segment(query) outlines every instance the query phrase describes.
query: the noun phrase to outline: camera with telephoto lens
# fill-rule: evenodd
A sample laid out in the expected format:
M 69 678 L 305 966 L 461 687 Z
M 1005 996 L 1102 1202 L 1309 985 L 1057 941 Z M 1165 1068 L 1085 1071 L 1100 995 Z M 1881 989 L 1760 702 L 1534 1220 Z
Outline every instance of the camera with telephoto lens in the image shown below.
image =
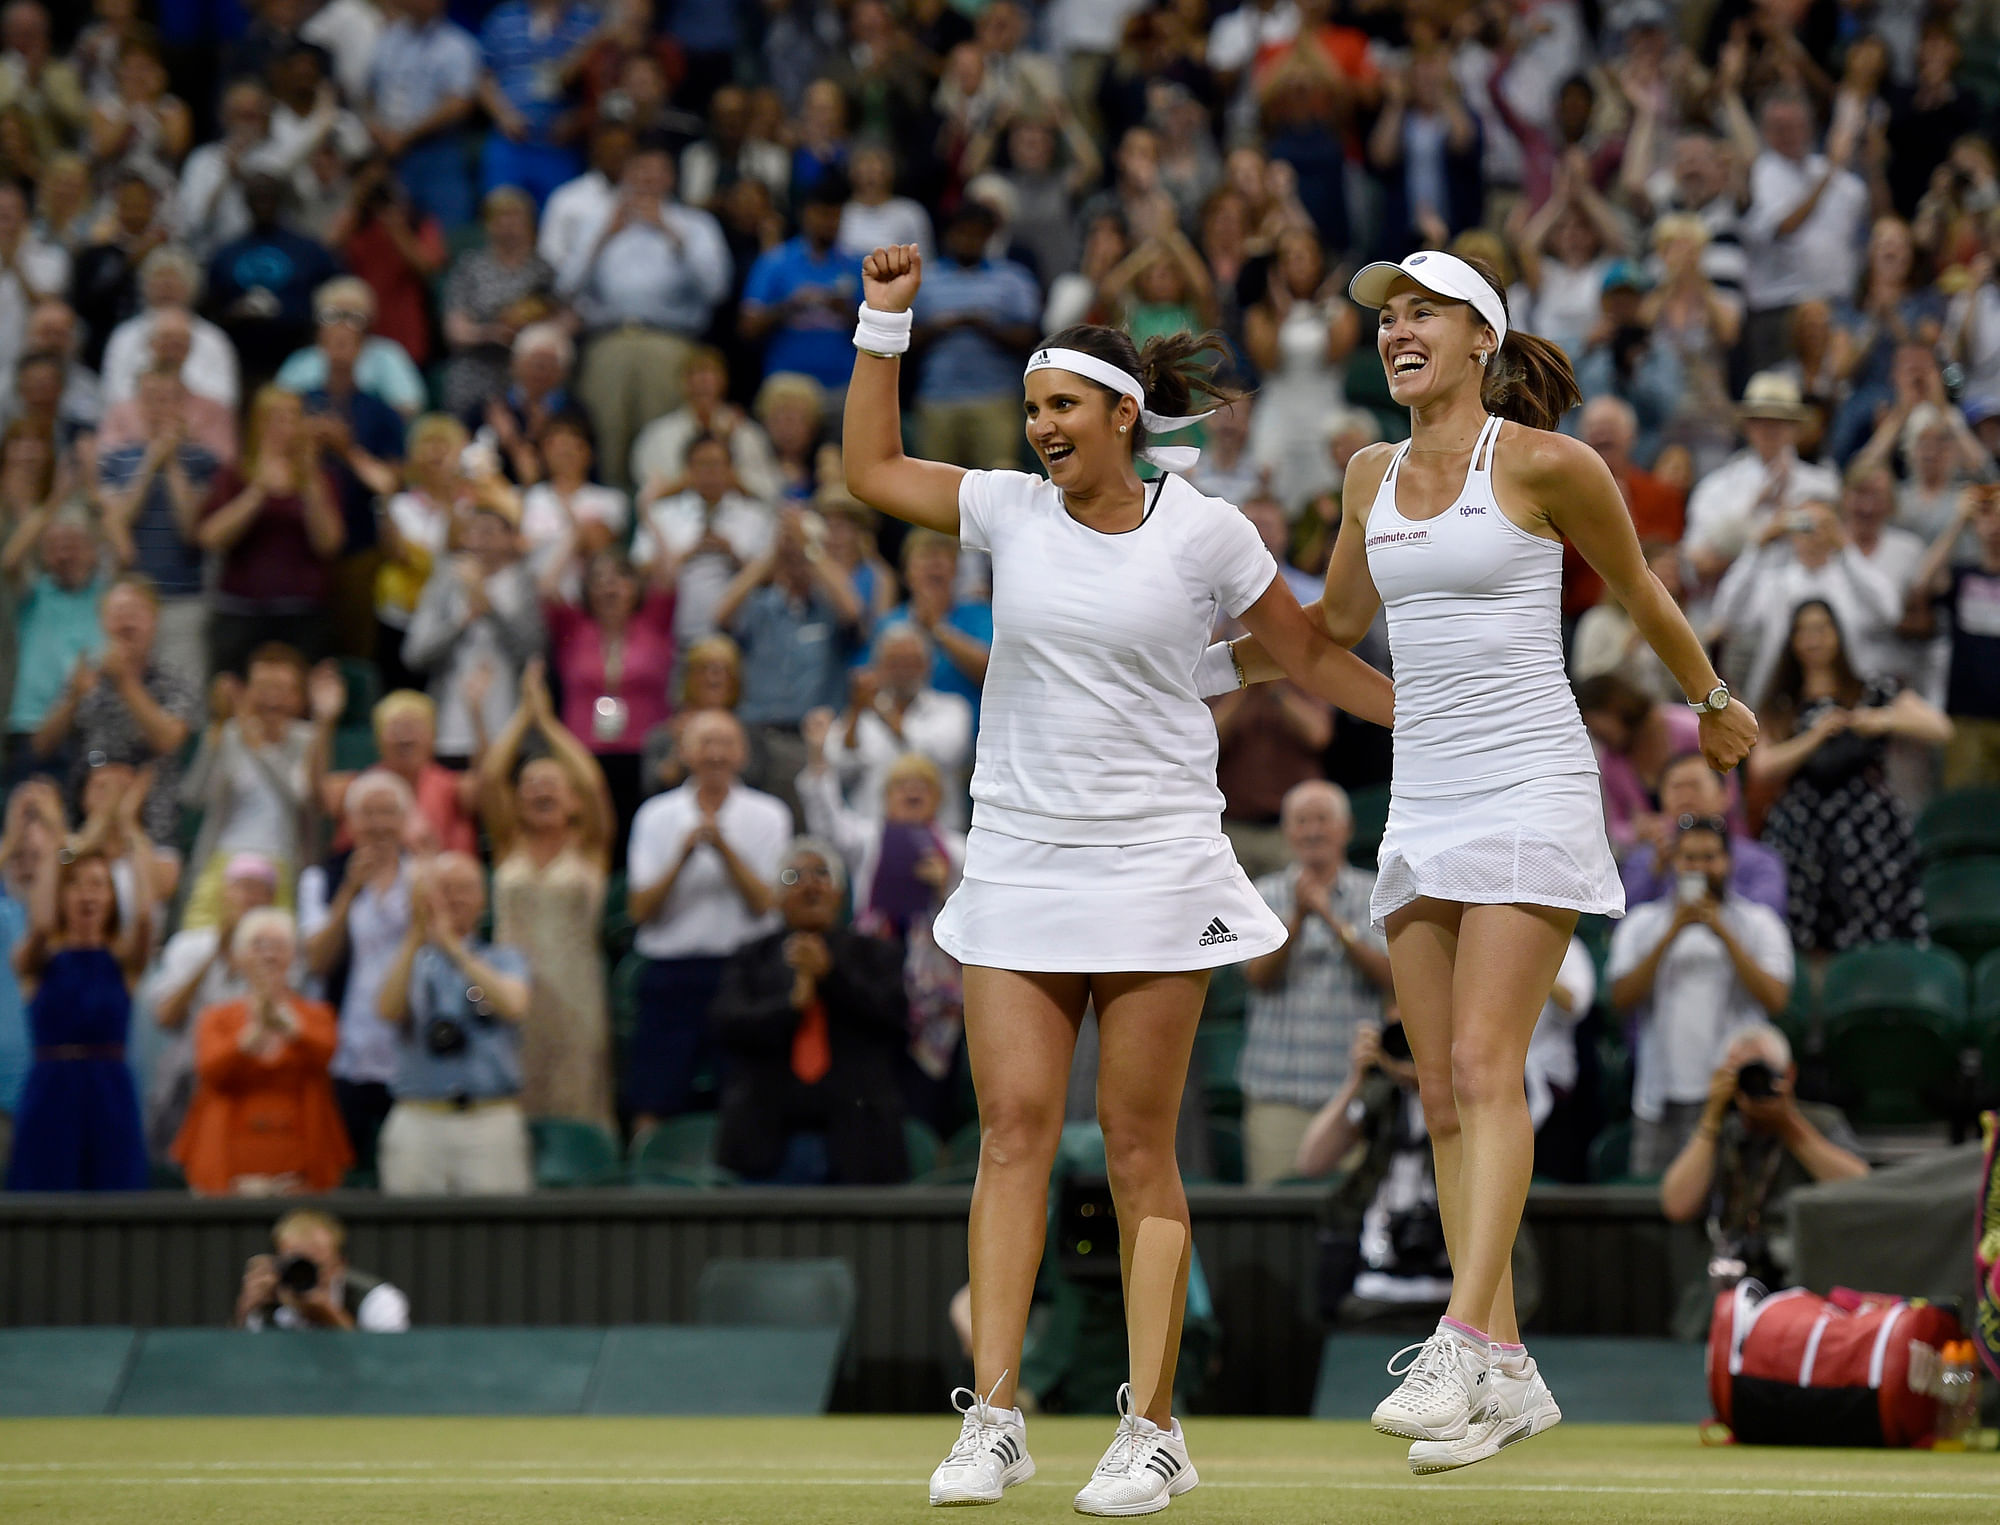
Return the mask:
M 282 1289 L 300 1296 L 310 1293 L 318 1286 L 321 1272 L 318 1263 L 308 1256 L 294 1253 L 280 1257 L 277 1268 L 278 1285 Z
M 1767 1099 L 1775 1094 L 1776 1073 L 1769 1064 L 1761 1060 L 1753 1060 L 1744 1064 L 1737 1072 L 1737 1087 L 1740 1094 L 1753 1099 Z

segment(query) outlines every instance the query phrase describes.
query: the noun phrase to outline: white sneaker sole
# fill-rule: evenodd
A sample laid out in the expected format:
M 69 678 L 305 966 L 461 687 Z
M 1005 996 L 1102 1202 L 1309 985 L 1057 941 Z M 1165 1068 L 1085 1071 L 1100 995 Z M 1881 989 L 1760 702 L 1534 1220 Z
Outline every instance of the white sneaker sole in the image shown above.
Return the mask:
M 1475 1464 L 1496 1455 L 1505 1448 L 1543 1433 L 1561 1422 L 1561 1411 L 1552 1399 L 1544 1405 L 1515 1419 L 1506 1426 L 1493 1428 L 1476 1443 L 1420 1441 L 1412 1446 L 1408 1462 L 1414 1475 L 1422 1476 L 1444 1472 Z
M 1101 1506 L 1087 1505 L 1080 1495 L 1072 1502 L 1075 1513 L 1095 1517 L 1131 1517 L 1152 1514 L 1165 1510 L 1173 1499 L 1193 1489 L 1199 1482 L 1198 1474 L 1191 1463 L 1166 1487 L 1164 1494 L 1127 1506 Z
M 1035 1476 L 1036 1469 L 1032 1457 L 1024 1456 L 1021 1461 L 1002 1474 L 1000 1491 L 989 1496 L 969 1491 L 941 1490 L 934 1483 L 929 1492 L 929 1502 L 934 1507 L 952 1507 L 985 1505 L 999 1502 L 1005 1490 L 1030 1480 Z

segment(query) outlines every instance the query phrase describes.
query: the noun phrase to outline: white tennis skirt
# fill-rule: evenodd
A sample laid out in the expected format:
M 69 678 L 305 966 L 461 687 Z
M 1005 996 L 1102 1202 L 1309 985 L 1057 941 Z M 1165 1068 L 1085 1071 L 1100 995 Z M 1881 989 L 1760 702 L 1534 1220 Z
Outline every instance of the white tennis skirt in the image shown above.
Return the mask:
M 1223 836 L 1181 838 L 1129 846 L 1061 846 L 1012 837 L 975 826 L 969 833 L 963 880 L 936 917 L 933 932 L 940 947 L 963 964 L 1025 972 L 1099 973 L 1166 972 L 1213 968 L 1273 952 L 1286 942 L 1286 927 L 1262 901 Z
M 1537 778 L 1471 795 L 1411 799 L 1394 793 L 1378 858 L 1379 868 L 1370 913 L 1378 930 L 1393 912 L 1421 897 L 1471 904 L 1533 904 L 1622 917 L 1626 908 L 1622 885 L 1608 839 L 1598 776 L 1588 773 Z

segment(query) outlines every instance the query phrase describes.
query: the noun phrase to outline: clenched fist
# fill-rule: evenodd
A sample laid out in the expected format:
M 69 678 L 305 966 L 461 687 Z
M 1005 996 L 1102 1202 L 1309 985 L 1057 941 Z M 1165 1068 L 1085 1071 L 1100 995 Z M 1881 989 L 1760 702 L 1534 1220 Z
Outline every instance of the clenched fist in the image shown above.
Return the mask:
M 881 312 L 906 312 L 911 307 L 921 282 L 921 256 L 917 245 L 909 244 L 877 248 L 863 260 L 863 290 L 865 303 Z

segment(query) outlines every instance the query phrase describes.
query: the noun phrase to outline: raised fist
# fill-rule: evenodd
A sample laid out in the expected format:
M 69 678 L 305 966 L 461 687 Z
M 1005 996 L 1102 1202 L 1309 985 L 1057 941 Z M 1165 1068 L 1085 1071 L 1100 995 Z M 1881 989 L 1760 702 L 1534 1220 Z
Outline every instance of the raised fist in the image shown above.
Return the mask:
M 911 307 L 921 282 L 921 254 L 916 244 L 879 247 L 865 258 L 863 266 L 863 290 L 865 303 L 881 312 L 906 312 Z

